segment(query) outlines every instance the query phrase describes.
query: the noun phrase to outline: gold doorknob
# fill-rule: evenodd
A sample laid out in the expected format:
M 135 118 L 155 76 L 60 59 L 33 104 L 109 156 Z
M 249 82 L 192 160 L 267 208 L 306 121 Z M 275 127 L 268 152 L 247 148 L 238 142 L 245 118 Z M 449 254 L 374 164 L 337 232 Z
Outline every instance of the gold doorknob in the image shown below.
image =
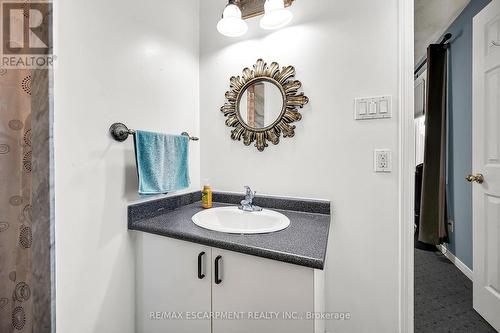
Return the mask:
M 481 174 L 479 173 L 475 175 L 468 175 L 465 179 L 469 182 L 476 182 L 480 184 L 482 184 L 484 181 L 484 176 Z

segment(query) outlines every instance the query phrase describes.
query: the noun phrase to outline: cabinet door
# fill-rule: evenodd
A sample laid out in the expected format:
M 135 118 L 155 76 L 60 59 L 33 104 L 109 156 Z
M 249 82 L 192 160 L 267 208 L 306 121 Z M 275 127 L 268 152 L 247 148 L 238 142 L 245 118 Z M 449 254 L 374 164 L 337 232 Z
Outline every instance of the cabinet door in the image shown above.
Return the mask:
M 314 312 L 314 270 L 304 267 L 213 248 L 212 253 L 212 270 L 214 274 L 212 288 L 212 308 L 214 312 L 213 327 L 213 333 L 274 333 L 278 332 L 297 333 L 314 333 L 314 321 L 305 319 L 306 312 Z M 219 276 L 215 276 L 216 260 L 218 264 Z M 217 279 L 221 280 L 219 285 Z
M 194 332 L 207 333 L 211 331 L 211 319 L 193 319 L 193 314 L 211 313 L 211 248 L 200 245 L 151 234 L 138 232 L 137 236 L 136 263 L 136 332 L 145 333 L 190 333 Z M 201 260 L 201 276 L 198 275 L 198 256 Z

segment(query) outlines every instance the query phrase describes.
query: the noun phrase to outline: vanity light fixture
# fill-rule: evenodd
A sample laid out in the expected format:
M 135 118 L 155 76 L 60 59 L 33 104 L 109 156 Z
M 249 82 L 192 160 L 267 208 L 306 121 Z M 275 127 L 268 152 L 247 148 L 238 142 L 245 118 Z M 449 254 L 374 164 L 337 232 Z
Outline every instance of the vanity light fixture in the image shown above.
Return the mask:
M 264 7 L 265 12 L 264 16 L 260 20 L 260 28 L 267 30 L 272 30 L 281 28 L 285 26 L 292 21 L 293 15 L 289 10 L 285 8 L 284 0 L 266 0 Z
M 242 14 L 240 8 L 235 4 L 236 0 L 229 0 L 228 4 L 225 8 L 223 12 L 222 19 L 218 22 L 217 26 L 217 30 L 223 35 L 230 37 L 238 37 L 243 35 L 247 32 L 248 28 L 247 24 L 242 18 Z

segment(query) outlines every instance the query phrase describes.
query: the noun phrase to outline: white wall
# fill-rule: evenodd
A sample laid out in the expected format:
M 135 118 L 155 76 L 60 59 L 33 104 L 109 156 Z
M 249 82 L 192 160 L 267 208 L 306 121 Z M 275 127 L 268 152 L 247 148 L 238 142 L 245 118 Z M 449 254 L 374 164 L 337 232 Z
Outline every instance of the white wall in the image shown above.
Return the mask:
M 296 1 L 291 8 L 295 16 L 291 26 L 272 33 L 264 32 L 258 27 L 258 18 L 250 20 L 249 34 L 237 39 L 229 39 L 217 33 L 215 26 L 227 1 L 223 0 L 201 1 L 200 34 L 200 69 L 201 177 L 209 179 L 216 190 L 241 191 L 247 183 L 260 193 L 331 199 L 333 206 L 333 216 L 327 258 L 327 311 L 351 312 L 353 318 L 349 321 L 328 323 L 328 329 L 333 332 L 398 332 L 398 174 L 374 174 L 373 169 L 373 151 L 376 147 L 393 149 L 394 170 L 397 170 L 397 109 L 393 119 L 370 121 L 353 121 L 353 98 L 360 96 L 394 95 L 393 105 L 397 106 L 398 53 L 397 34 L 397 0 L 335 0 Z M 302 110 L 303 120 L 297 124 L 296 137 L 284 140 L 277 146 L 270 145 L 263 153 L 230 139 L 230 128 L 225 126 L 223 114 L 218 110 L 224 102 L 224 92 L 228 89 L 230 76 L 240 74 L 243 67 L 252 66 L 259 56 L 269 62 L 276 61 L 282 66 L 293 64 L 311 102 Z
M 57 0 L 55 4 L 55 53 L 59 59 L 55 71 L 55 132 L 56 204 L 56 314 L 58 332 L 121 332 L 134 332 L 134 255 L 133 240 L 127 229 L 126 206 L 137 199 L 137 183 L 132 138 L 122 143 L 114 142 L 107 134 L 111 123 L 121 121 L 133 128 L 179 133 L 185 130 L 199 136 L 199 43 L 198 39 L 199 7 L 198 0 L 145 0 L 141 1 L 123 0 Z M 192 143 L 190 159 L 192 187 L 199 188 L 199 145 Z
M 393 160 L 397 161 L 397 110 L 393 119 L 359 122 L 353 120 L 353 98 L 358 96 L 397 95 L 397 0 L 336 0 L 296 1 L 291 8 L 295 16 L 292 26 L 272 33 L 262 32 L 258 27 L 258 19 L 250 20 L 249 34 L 240 39 L 229 39 L 218 34 L 215 28 L 226 0 L 197 1 L 151 0 L 140 1 L 55 0 L 55 53 L 58 57 L 55 80 L 57 330 L 63 332 L 134 332 L 134 247 L 126 225 L 126 206 L 137 199 L 137 182 L 131 141 L 116 144 L 107 135 L 108 126 L 115 121 L 122 121 L 132 127 L 176 133 L 186 130 L 198 135 L 201 121 L 200 142 L 191 145 L 191 173 L 193 188 L 198 188 L 200 167 L 199 148 L 201 144 L 201 176 L 210 180 L 216 190 L 241 191 L 246 183 L 261 193 L 331 199 L 333 204 L 333 217 L 327 260 L 328 311 L 352 312 L 351 321 L 328 323 L 329 330 L 337 332 L 396 332 L 398 317 L 398 267 L 397 172 L 386 175 L 372 173 L 372 157 L 374 148 L 393 149 Z M 219 108 L 223 103 L 230 76 L 240 73 L 243 67 L 252 65 L 258 57 L 284 65 L 293 64 L 311 102 L 302 110 L 303 120 L 297 124 L 296 137 L 270 147 L 263 153 L 232 140 Z

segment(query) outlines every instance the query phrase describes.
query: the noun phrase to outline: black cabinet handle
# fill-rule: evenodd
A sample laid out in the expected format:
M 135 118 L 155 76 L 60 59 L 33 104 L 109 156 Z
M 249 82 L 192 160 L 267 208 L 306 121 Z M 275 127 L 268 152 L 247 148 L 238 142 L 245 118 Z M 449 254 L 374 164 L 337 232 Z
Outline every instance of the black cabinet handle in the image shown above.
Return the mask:
M 220 255 L 216 257 L 215 262 L 215 284 L 220 284 L 222 281 L 219 276 L 219 263 L 222 258 Z
M 200 252 L 198 256 L 198 277 L 199 279 L 203 279 L 205 276 L 206 275 L 202 273 L 202 259 L 205 254 L 205 252 Z

